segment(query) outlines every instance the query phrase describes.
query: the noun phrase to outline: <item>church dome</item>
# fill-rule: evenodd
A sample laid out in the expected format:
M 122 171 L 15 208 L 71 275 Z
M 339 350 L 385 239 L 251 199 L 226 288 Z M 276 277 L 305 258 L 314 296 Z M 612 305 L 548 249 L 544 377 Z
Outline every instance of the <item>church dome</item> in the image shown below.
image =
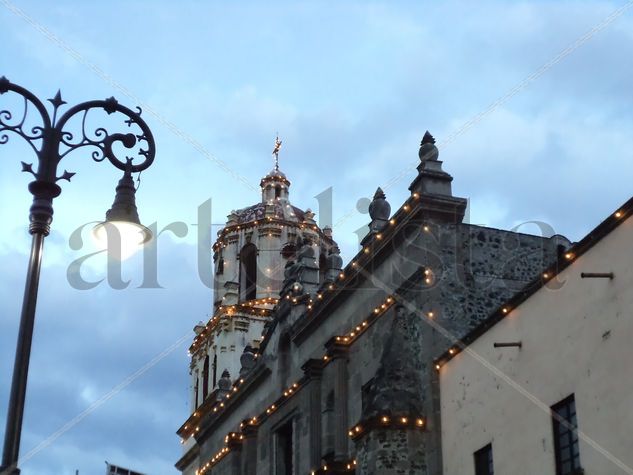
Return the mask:
M 305 212 L 299 208 L 289 203 L 282 203 L 275 200 L 272 204 L 267 204 L 262 202 L 234 211 L 233 214 L 236 224 L 243 224 L 255 221 L 263 220 L 267 217 L 289 221 L 304 221 Z
M 280 183 L 290 187 L 290 182 L 284 173 L 277 167 L 275 167 L 265 176 L 261 180 L 260 185 L 263 189 L 266 184 L 271 183 Z

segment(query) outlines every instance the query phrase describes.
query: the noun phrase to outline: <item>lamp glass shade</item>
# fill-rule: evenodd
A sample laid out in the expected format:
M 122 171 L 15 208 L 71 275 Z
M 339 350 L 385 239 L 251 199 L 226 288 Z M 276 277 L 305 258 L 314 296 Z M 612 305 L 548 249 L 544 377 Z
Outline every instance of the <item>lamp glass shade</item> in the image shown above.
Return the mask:
M 140 224 L 128 221 L 105 221 L 96 225 L 93 229 L 93 237 L 98 246 L 103 249 L 107 249 L 109 256 L 122 260 L 124 260 L 130 257 L 143 247 L 144 244 L 151 240 L 152 234 L 148 228 Z

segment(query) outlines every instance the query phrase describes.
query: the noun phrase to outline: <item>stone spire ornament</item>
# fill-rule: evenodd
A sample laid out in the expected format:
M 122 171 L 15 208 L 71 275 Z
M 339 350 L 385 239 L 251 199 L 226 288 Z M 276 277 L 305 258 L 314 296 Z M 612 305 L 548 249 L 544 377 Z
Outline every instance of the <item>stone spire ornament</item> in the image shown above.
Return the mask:
M 361 240 L 361 245 L 365 245 L 372 237 L 386 227 L 391 213 L 391 205 L 387 202 L 385 194 L 382 189 L 378 187 L 370 204 L 368 210 L 372 221 L 369 224 L 369 233 Z
M 342 268 L 343 263 L 338 246 L 333 246 L 330 250 L 328 255 L 326 259 L 325 267 L 325 271 L 324 278 L 325 282 L 335 282 L 338 277 L 340 272 Z
M 218 398 L 223 399 L 226 395 L 230 393 L 232 388 L 232 383 L 229 372 L 226 368 L 222 373 L 221 377 L 218 381 Z
M 256 363 L 255 353 L 253 349 L 250 345 L 246 345 L 240 359 L 241 368 L 239 373 L 241 378 L 250 372 Z
M 376 232 L 383 228 L 390 216 L 391 210 L 390 204 L 386 200 L 386 196 L 382 189 L 378 187 L 375 193 L 372 201 L 369 206 L 369 213 L 372 220 L 370 227 L 371 231 Z
M 463 198 L 453 198 L 451 184 L 453 177 L 442 169 L 442 162 L 438 159 L 439 151 L 430 132 L 426 131 L 422 139 L 418 154 L 420 162 L 417 168 L 418 174 L 409 187 L 412 194 L 419 197 L 427 218 L 438 219 L 444 221 L 461 222 L 465 210 L 466 202 Z
M 419 153 L 419 157 L 421 161 L 437 161 L 439 156 L 439 151 L 435 144 L 435 140 L 433 136 L 427 130 L 424 135 L 420 145 Z

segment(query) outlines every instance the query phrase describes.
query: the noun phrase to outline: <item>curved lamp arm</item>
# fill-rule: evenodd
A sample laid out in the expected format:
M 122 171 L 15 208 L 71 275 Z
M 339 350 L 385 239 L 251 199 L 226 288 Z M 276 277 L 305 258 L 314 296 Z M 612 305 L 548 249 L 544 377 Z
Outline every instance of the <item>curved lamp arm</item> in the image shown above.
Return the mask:
M 155 155 L 155 142 L 151 131 L 141 116 L 142 111 L 139 107 L 134 111 L 118 103 L 113 97 L 103 100 L 95 100 L 81 103 L 69 109 L 57 119 L 60 107 L 66 103 L 59 92 L 49 102 L 53 105 L 52 119 L 44 105 L 36 96 L 26 89 L 10 82 L 6 77 L 0 77 L 0 96 L 10 91 L 22 96 L 24 103 L 22 112 L 17 120 L 9 110 L 0 110 L 0 144 L 6 144 L 10 138 L 7 132 L 14 133 L 26 140 L 38 157 L 37 171 L 32 170 L 34 165 L 22 162 L 22 170 L 32 174 L 36 180 L 29 184 L 29 189 L 34 197 L 30 215 L 30 232 L 48 235 L 53 214 L 52 200 L 62 192 L 56 182 L 63 179 L 70 181 L 74 173 L 65 170 L 63 174 L 57 175 L 58 164 L 66 155 L 75 150 L 86 147 L 94 148 L 91 154 L 92 159 L 98 162 L 108 159 L 115 167 L 125 172 L 140 172 L 148 168 L 153 162 Z M 123 116 L 122 126 L 125 133 L 112 133 L 103 127 L 89 128 L 87 121 L 90 111 L 103 110 L 109 115 L 117 113 Z M 42 126 L 33 126 L 29 131 L 24 128 L 31 104 L 38 111 L 42 122 Z M 81 123 L 80 133 L 76 136 L 73 132 L 63 130 L 67 123 L 74 117 L 80 117 Z M 131 156 L 119 157 L 115 151 L 121 149 L 121 145 L 126 149 L 136 149 L 136 153 Z M 134 159 L 141 159 L 136 164 Z
M 11 82 L 4 77 L 0 77 L 0 96 L 10 92 L 22 97 L 23 104 L 20 112 L 14 116 L 9 110 L 0 109 L 0 145 L 8 143 L 10 133 L 20 136 L 27 142 L 38 157 L 37 171 L 33 170 L 32 164 L 22 162 L 22 171 L 30 173 L 36 178 L 28 185 L 33 197 L 33 203 L 30 209 L 30 232 L 33 236 L 25 287 L 7 417 L 3 452 L 0 473 L 19 474 L 18 461 L 30 355 L 44 239 L 49 233 L 53 215 L 52 200 L 62 192 L 56 181 L 64 179 L 69 181 L 74 174 L 65 170 L 61 176 L 57 176 L 58 163 L 71 151 L 86 147 L 94 148 L 92 158 L 96 161 L 102 161 L 106 158 L 117 168 L 124 171 L 124 176 L 117 188 L 117 198 L 113 207 L 124 202 L 122 207 L 129 213 L 131 208 L 134 189 L 131 173 L 143 171 L 152 164 L 155 154 L 154 138 L 146 123 L 140 118 L 141 110 L 134 111 L 121 105 L 113 98 L 100 101 L 85 102 L 70 108 L 57 120 L 59 108 L 65 104 L 59 92 L 49 101 L 52 105 L 52 118 L 43 103 L 28 90 Z M 99 127 L 88 133 L 87 119 L 89 112 L 100 109 L 110 115 L 117 113 L 126 118 L 123 122 L 124 132 L 110 133 L 105 127 Z M 81 121 L 81 133 L 76 140 L 72 132 L 63 130 L 67 123 L 77 115 Z M 29 113 L 33 107 L 38 111 L 42 125 L 26 126 Z M 115 154 L 115 150 L 136 149 L 136 157 L 125 156 L 123 160 Z M 133 163 L 134 158 L 141 158 L 139 163 Z

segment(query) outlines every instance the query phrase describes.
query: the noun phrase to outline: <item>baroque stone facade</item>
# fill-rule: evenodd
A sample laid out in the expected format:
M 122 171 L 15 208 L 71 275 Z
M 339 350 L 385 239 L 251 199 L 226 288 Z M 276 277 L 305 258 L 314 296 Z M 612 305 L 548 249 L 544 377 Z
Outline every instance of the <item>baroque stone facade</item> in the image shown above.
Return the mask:
M 427 131 L 420 145 L 418 173 L 409 188 L 411 195 L 394 214 L 382 190 L 378 189 L 370 208 L 370 232 L 362 241 L 361 251 L 344 267 L 328 235 L 320 249 L 323 258 L 317 258 L 316 247 L 302 241 L 293 262 L 285 261 L 283 282 L 278 286 L 279 298 L 266 309 L 267 322 L 260 340 L 252 342 L 253 357 L 248 366 L 240 365 L 239 375 L 231 373 L 231 385 L 223 394 L 210 394 L 177 431 L 183 440 L 184 454 L 175 466 L 185 474 L 268 474 L 272 475 L 338 473 L 375 474 L 436 474 L 442 471 L 441 425 L 437 374 L 433 361 L 536 276 L 571 244 L 562 236 L 540 237 L 463 223 L 467 200 L 452 196 L 452 177 L 444 171 L 432 136 Z

